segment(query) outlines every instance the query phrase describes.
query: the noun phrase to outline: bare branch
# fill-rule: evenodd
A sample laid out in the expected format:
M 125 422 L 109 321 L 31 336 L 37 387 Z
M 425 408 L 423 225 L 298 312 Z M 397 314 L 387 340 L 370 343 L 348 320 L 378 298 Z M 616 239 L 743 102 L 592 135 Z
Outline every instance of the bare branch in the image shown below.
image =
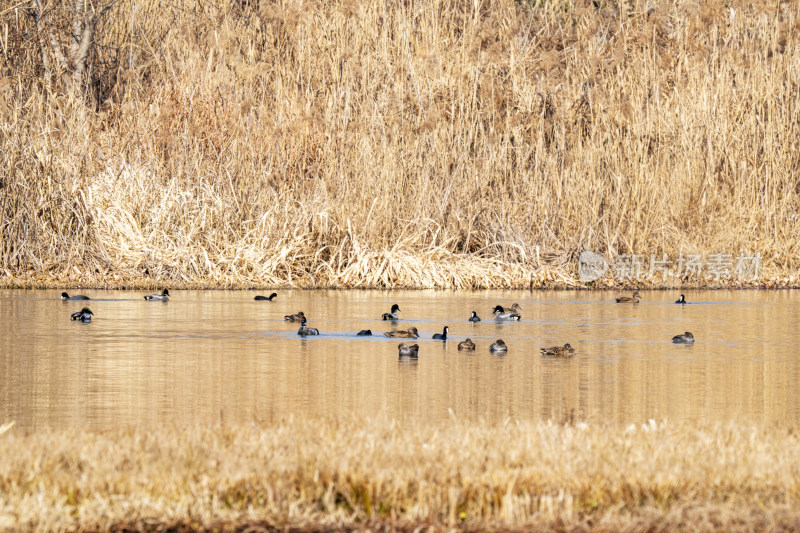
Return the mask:
M 61 73 L 66 73 L 69 69 L 69 65 L 66 58 L 63 53 L 54 36 L 47 25 L 44 23 L 43 8 L 40 0 L 32 0 L 38 14 L 37 21 L 37 29 L 46 35 L 50 44 L 51 51 L 57 61 Z
M 72 31 L 70 38 L 70 56 L 73 66 L 76 65 L 74 61 L 78 54 L 78 53 L 83 25 L 83 17 L 86 5 L 86 0 L 74 0 L 73 9 Z
M 46 44 L 44 40 L 44 31 L 43 24 L 41 20 L 40 13 L 34 9 L 25 10 L 34 20 L 37 30 L 37 41 L 38 39 L 41 54 L 43 67 L 45 72 L 45 79 L 48 83 L 51 80 L 52 72 L 50 64 L 49 56 Z
M 72 10 L 72 18 L 68 49 L 60 45 L 53 32 L 53 28 L 47 22 L 47 16 L 41 0 L 29 0 L 27 13 L 34 18 L 46 77 L 49 81 L 55 73 L 67 89 L 80 86 L 82 79 L 85 74 L 88 60 L 96 34 L 97 20 L 108 12 L 119 1 L 113 0 L 98 8 L 92 0 L 71 0 L 69 4 Z
M 96 14 L 93 9 L 86 17 L 81 39 L 80 43 L 73 58 L 74 71 L 73 72 L 73 81 L 76 85 L 80 84 L 81 78 L 85 70 L 86 62 L 89 52 L 90 46 L 94 39 L 96 24 Z

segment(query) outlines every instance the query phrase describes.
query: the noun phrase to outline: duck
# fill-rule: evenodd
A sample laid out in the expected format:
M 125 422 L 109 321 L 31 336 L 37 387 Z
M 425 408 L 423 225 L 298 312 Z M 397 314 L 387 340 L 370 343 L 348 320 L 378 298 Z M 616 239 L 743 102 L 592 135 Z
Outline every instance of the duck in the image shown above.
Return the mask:
M 472 315 L 468 320 L 473 323 L 482 321 L 481 320 L 480 317 L 479 318 L 476 312 L 477 311 L 472 311 Z
M 474 342 L 470 341 L 472 340 L 468 338 L 466 340 L 459 343 L 458 346 L 458 350 L 461 351 L 473 351 L 475 350 L 475 346 Z
M 145 296 L 144 295 L 144 299 L 148 301 L 165 301 L 165 302 L 169 300 L 169 294 L 168 289 L 164 288 L 160 294 L 153 294 Z
M 519 313 L 516 312 L 506 311 L 502 306 L 498 305 L 493 309 L 494 319 L 498 321 L 516 321 L 520 320 L 521 316 Z
M 495 353 L 506 353 L 508 350 L 506 345 L 502 339 L 498 339 L 495 343 L 490 344 L 490 352 Z
M 677 335 L 672 338 L 672 343 L 685 344 L 694 344 L 694 338 L 692 333 L 687 331 L 681 335 Z
M 616 303 L 639 303 L 640 299 L 640 295 L 638 290 L 633 292 L 633 295 L 630 297 L 625 296 L 616 298 Z
M 66 292 L 62 292 L 61 295 L 61 299 L 65 301 L 68 300 L 81 300 L 81 301 L 85 300 L 89 300 L 91 299 L 87 296 L 83 295 L 77 295 L 71 296 Z
M 93 313 L 89 308 L 85 307 L 79 311 L 71 314 L 71 319 L 74 321 L 79 320 L 86 323 L 91 322 Z
M 449 326 L 444 326 L 443 331 L 441 334 L 437 333 L 434 334 L 432 338 L 435 340 L 439 340 L 446 341 L 447 339 L 447 334 L 449 330 Z
M 319 330 L 316 328 L 311 328 L 306 326 L 307 322 L 305 318 L 302 318 L 301 326 L 298 331 L 297 334 L 303 337 L 311 335 L 319 335 Z
M 397 314 L 400 310 L 399 306 L 397 304 L 393 304 L 390 313 L 385 313 L 382 315 L 382 319 L 385 320 L 398 320 L 398 314 Z
M 398 346 L 398 353 L 399 357 L 411 357 L 416 358 L 418 357 L 419 345 L 415 344 L 409 346 L 404 343 L 400 343 Z
M 299 321 L 304 321 L 306 318 L 303 312 L 302 311 L 298 312 L 299 313 L 284 316 L 284 320 L 292 322 Z
M 684 304 L 688 303 L 685 298 L 685 294 L 681 294 L 679 299 L 674 302 L 676 304 Z
M 383 333 L 386 337 L 395 338 L 418 338 L 419 336 L 418 331 L 416 327 L 410 327 L 407 331 L 403 330 L 387 332 Z
M 546 348 L 541 348 L 542 356 L 555 357 L 571 357 L 575 353 L 575 349 L 568 343 L 563 346 L 557 346 Z
M 276 296 L 277 298 L 277 293 L 273 293 L 268 297 L 262 295 L 258 295 L 254 297 L 254 300 L 259 301 L 272 301 Z
M 367 329 L 359 331 L 356 335 L 359 336 L 372 336 L 372 331 L 368 329 Z

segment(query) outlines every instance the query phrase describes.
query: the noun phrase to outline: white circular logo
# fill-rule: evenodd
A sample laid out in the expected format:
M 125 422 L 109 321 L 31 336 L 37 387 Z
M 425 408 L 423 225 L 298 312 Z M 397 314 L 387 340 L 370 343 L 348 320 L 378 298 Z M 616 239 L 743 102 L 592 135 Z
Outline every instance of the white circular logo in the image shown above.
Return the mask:
M 603 255 L 585 250 L 580 253 L 578 267 L 579 280 L 582 282 L 591 282 L 605 275 L 609 268 L 609 262 Z

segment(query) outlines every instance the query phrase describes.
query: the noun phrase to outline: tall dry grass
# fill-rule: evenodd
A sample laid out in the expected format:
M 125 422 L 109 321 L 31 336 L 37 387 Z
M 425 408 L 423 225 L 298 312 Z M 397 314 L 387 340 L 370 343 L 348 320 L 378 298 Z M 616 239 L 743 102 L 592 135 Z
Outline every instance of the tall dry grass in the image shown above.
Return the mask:
M 367 4 L 355 2 L 171 2 L 124 0 L 101 19 L 85 92 L 65 92 L 43 77 L 35 27 L 20 5 L 0 2 L 0 270 L 4 284 L 179 285 L 191 286 L 500 287 L 575 283 L 575 258 L 583 248 L 606 253 L 761 253 L 763 280 L 785 281 L 800 265 L 798 206 L 800 155 L 800 20 L 797 2 L 644 2 L 472 2 L 445 0 Z M 64 4 L 53 0 L 53 28 L 58 29 L 56 13 Z
M 417 530 L 418 525 L 440 530 L 458 527 L 470 530 L 540 528 L 583 531 L 713 531 L 796 530 L 800 524 L 800 457 L 797 431 L 732 424 L 701 427 L 653 423 L 628 428 L 544 423 L 467 424 L 453 420 L 437 425 L 406 424 L 393 421 L 287 421 L 264 427 L 178 428 L 151 432 L 132 430 L 102 434 L 60 432 L 25 435 L 12 428 L 0 437 L 0 530 L 51 531 L 137 531 L 258 530 L 265 525 L 292 530 L 357 528 Z

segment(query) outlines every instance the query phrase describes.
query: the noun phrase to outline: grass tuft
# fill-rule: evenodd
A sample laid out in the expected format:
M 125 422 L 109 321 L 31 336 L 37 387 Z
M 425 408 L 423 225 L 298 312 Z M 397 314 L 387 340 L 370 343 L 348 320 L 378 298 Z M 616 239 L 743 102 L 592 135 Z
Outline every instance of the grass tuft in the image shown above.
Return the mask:
M 704 425 L 653 423 L 625 428 L 596 424 L 565 425 L 511 421 L 501 424 L 468 424 L 453 420 L 437 425 L 380 420 L 321 421 L 293 420 L 261 426 L 116 431 L 108 433 L 41 432 L 25 435 L 13 429 L 0 436 L 5 453 L 0 458 L 0 490 L 4 495 L 0 527 L 42 531 L 153 530 L 243 530 L 249 527 L 274 527 L 296 530 L 374 527 L 405 530 L 427 525 L 439 531 L 457 526 L 468 530 L 538 528 L 632 531 L 686 529 L 701 531 L 770 529 L 787 530 L 799 525 L 800 460 L 794 451 L 799 444 L 796 432 L 774 427 L 721 424 Z

